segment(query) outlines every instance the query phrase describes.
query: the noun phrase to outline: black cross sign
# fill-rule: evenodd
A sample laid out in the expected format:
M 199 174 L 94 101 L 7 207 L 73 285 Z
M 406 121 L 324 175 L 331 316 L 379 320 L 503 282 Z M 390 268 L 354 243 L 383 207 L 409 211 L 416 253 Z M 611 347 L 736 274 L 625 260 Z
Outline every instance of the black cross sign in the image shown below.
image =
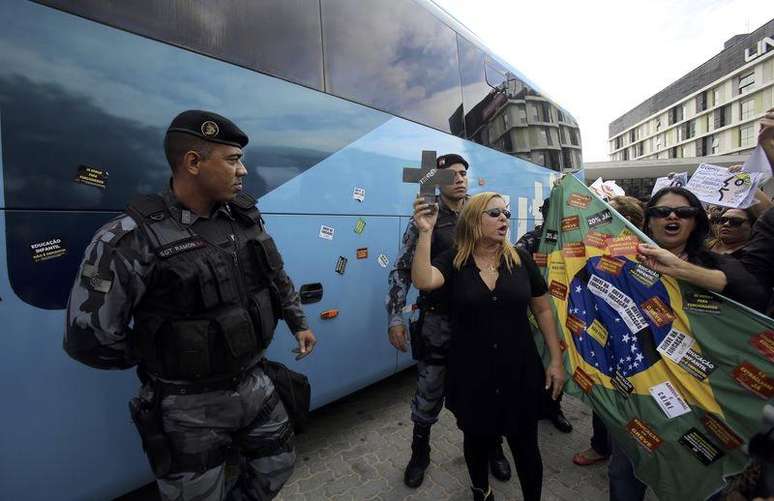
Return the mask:
M 436 151 L 422 150 L 422 161 L 420 169 L 412 168 L 403 168 L 403 182 L 408 183 L 420 183 L 420 193 L 429 203 L 433 203 L 434 199 L 436 186 L 442 186 L 454 184 L 455 174 L 452 170 L 437 168 Z

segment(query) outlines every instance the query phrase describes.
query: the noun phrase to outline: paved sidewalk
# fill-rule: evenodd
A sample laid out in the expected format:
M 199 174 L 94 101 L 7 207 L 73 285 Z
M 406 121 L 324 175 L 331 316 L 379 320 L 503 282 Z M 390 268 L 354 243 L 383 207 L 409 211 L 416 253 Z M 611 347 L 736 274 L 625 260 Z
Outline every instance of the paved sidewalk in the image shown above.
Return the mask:
M 409 457 L 412 426 L 410 419 L 409 403 L 414 390 L 415 369 L 410 369 L 315 412 L 309 430 L 297 438 L 298 460 L 294 474 L 277 499 L 287 501 L 350 500 L 354 501 L 373 500 L 393 501 L 402 500 L 470 500 L 469 480 L 462 453 L 462 437 L 451 415 L 445 408 L 431 434 L 431 464 L 422 486 L 417 491 L 405 487 L 402 481 L 403 469 Z M 575 466 L 571 460 L 574 453 L 588 447 L 591 431 L 591 414 L 589 409 L 578 400 L 564 396 L 563 410 L 576 429 L 570 434 L 559 433 L 547 420 L 540 423 L 540 444 L 544 466 L 543 500 L 591 501 L 608 499 L 606 464 L 583 467 Z M 523 499 L 514 471 L 514 478 L 505 484 L 492 479 L 492 485 L 498 501 Z M 506 454 L 512 460 L 506 445 Z

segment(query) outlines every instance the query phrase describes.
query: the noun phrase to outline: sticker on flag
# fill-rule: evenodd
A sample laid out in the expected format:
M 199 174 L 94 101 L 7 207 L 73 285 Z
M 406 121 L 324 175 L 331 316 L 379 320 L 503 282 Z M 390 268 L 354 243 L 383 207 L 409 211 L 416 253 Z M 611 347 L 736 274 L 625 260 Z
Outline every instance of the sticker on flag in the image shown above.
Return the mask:
M 691 412 L 691 410 L 684 399 L 669 381 L 665 381 L 650 388 L 650 392 L 656 402 L 669 419 Z

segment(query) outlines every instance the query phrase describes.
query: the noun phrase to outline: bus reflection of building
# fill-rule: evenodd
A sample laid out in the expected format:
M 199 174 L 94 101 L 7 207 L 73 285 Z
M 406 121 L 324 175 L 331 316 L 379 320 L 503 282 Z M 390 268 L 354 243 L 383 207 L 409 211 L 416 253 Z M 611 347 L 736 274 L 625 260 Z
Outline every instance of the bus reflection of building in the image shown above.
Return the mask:
M 476 142 L 560 172 L 573 171 L 581 168 L 581 147 L 578 126 L 573 118 L 525 84 L 512 74 L 508 72 L 502 82 L 494 88 L 464 116 L 464 126 L 468 138 Z M 462 135 L 460 128 L 463 125 L 458 111 L 449 119 L 453 134 Z

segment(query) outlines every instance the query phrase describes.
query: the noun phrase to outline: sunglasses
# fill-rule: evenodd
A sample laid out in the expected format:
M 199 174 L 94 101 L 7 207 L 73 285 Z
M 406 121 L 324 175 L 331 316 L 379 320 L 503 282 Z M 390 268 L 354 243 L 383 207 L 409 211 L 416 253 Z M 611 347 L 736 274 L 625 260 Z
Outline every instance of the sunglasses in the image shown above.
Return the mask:
M 511 212 L 506 209 L 495 208 L 483 211 L 483 212 L 493 218 L 497 218 L 502 214 L 504 215 L 506 219 L 510 219 L 511 215 Z
M 717 223 L 722 226 L 727 224 L 731 227 L 739 227 L 749 220 L 743 218 L 727 217 L 724 216 L 717 219 Z
M 679 219 L 685 219 L 694 217 L 699 213 L 699 208 L 687 206 L 674 208 L 671 207 L 657 206 L 648 208 L 646 212 L 650 217 L 659 218 L 665 218 L 674 213 Z

